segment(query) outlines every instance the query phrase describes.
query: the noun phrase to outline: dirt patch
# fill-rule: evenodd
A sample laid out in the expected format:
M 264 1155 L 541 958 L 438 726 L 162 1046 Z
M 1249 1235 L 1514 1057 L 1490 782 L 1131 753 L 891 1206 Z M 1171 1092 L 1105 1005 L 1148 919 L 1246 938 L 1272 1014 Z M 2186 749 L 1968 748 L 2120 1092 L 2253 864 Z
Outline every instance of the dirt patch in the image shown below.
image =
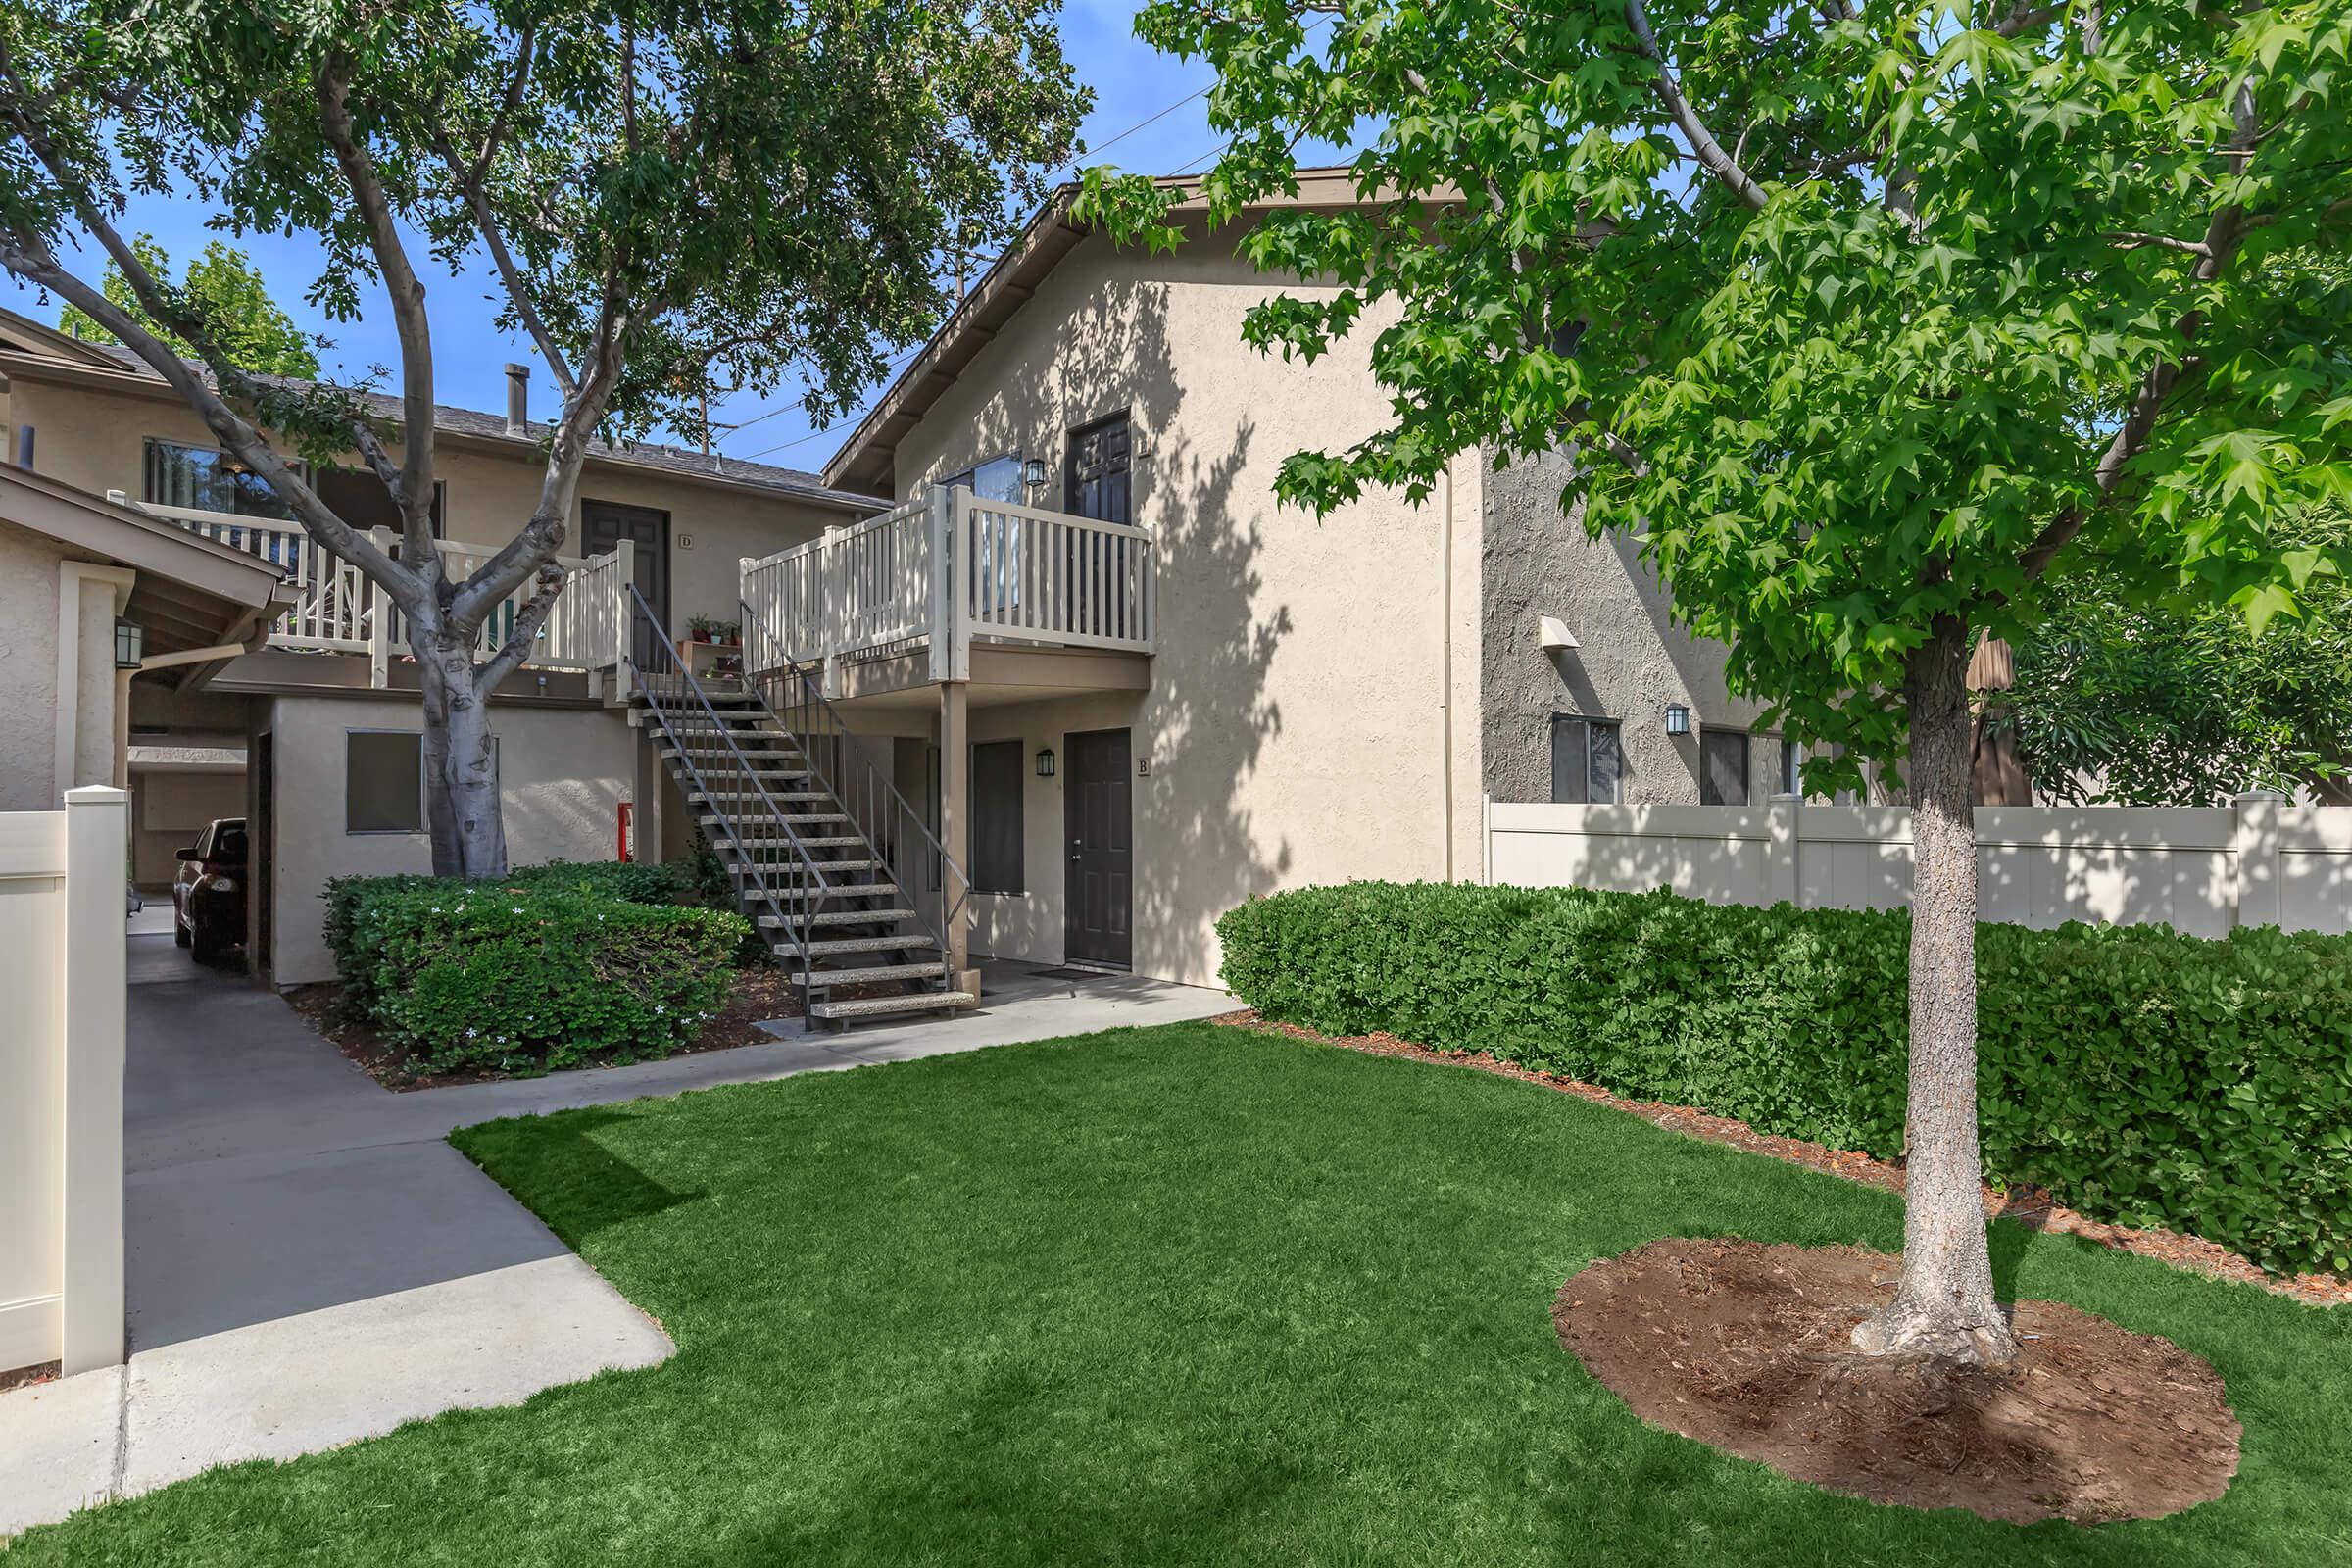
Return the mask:
M 55 1359 L 0 1373 L 0 1393 L 52 1381 L 61 1375 L 62 1363 Z
M 1362 1052 L 1470 1068 L 1546 1087 L 1641 1118 L 1671 1131 L 1812 1168 L 1899 1194 L 1906 1184 L 1903 1168 L 1857 1151 L 1838 1151 L 1816 1143 L 1758 1132 L 1741 1121 L 1689 1106 L 1625 1099 L 1592 1084 L 1533 1070 L 1484 1053 L 1439 1051 L 1385 1034 L 1338 1038 L 1268 1019 L 1247 1009 L 1211 1017 L 1210 1022 Z M 2070 1235 L 2212 1277 L 2254 1285 L 2318 1306 L 2352 1304 L 2352 1279 L 2319 1272 L 2287 1277 L 2270 1274 L 2248 1258 L 2207 1239 L 2162 1229 L 2137 1229 L 2092 1220 L 2058 1203 L 2044 1189 L 2023 1186 L 1982 1190 L 1986 1216 L 2009 1218 L 2032 1230 Z
M 284 993 L 286 1002 L 352 1063 L 386 1088 L 401 1091 L 494 1081 L 529 1075 L 486 1068 L 429 1072 L 401 1046 L 383 1039 L 368 1023 L 346 1017 L 340 1005 L 342 986 L 331 983 L 295 987 Z M 691 1043 L 668 1053 L 670 1057 L 773 1042 L 776 1037 L 756 1027 L 760 1021 L 799 1017 L 801 1004 L 790 981 L 780 966 L 757 964 L 739 970 L 723 1004 Z M 606 1066 L 619 1063 L 591 1061 L 582 1065 Z
M 2237 1469 L 2240 1429 L 2216 1372 L 2197 1355 L 2056 1302 L 2019 1301 L 2013 1320 L 2022 1348 L 2015 1361 L 1996 1368 L 1858 1356 L 1847 1339 L 1855 1324 L 1892 1297 L 1899 1260 L 1869 1251 L 1709 1240 L 1664 1240 L 1591 1265 L 1564 1285 L 1553 1310 L 1562 1344 L 1645 1421 L 1835 1491 L 1917 1508 L 1955 1507 L 2017 1525 L 2056 1517 L 2082 1524 L 2164 1516 L 2221 1496 Z

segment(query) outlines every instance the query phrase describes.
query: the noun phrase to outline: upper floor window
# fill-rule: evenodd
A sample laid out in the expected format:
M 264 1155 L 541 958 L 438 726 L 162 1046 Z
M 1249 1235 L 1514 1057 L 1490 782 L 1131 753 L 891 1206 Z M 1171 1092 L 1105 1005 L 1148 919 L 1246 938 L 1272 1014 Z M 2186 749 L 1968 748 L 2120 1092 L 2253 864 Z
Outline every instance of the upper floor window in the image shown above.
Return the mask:
M 270 484 L 232 456 L 221 451 L 150 438 L 145 444 L 143 498 L 145 503 L 262 518 L 291 520 L 292 514 Z
M 399 533 L 406 524 L 390 491 L 371 468 L 329 466 L 319 468 L 312 478 L 313 487 L 323 503 L 351 527 L 364 531 L 380 527 Z M 446 481 L 435 479 L 429 513 L 431 534 L 438 539 L 445 534 Z
M 1551 799 L 1553 803 L 1613 805 L 1620 802 L 1623 767 L 1620 727 L 1618 721 L 1555 713 L 1551 722 Z
M 1004 612 L 1019 604 L 1023 569 L 1021 518 L 983 512 L 970 546 L 974 610 L 983 616 Z M 1024 503 L 1026 497 L 1019 453 L 1005 453 L 940 480 L 945 488 L 969 487 L 979 502 Z
M 1800 742 L 1785 737 L 1779 742 L 1779 794 L 1802 796 L 1802 766 L 1804 760 L 1804 748 Z

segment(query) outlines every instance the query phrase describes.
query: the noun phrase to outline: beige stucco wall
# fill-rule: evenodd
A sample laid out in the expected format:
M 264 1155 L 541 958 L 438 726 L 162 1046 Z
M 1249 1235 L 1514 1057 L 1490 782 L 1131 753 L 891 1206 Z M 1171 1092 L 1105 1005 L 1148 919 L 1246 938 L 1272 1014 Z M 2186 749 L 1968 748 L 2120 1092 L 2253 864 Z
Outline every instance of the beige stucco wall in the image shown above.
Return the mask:
M 176 875 L 178 850 L 192 845 L 212 820 L 246 814 L 247 790 L 244 772 L 141 771 L 130 779 L 130 813 L 132 844 L 132 880 L 144 890 L 169 890 Z
M 927 479 L 1006 451 L 1042 456 L 1058 477 L 1067 430 L 1126 408 L 1139 439 L 1133 481 L 1135 521 L 1153 530 L 1158 544 L 1158 647 L 1149 693 L 972 712 L 972 737 L 1058 741 L 1063 730 L 1129 725 L 1152 774 L 1135 781 L 1136 970 L 1200 983 L 1216 975 L 1215 918 L 1238 901 L 1282 887 L 1367 877 L 1474 877 L 1478 869 L 1479 463 L 1458 459 L 1453 483 L 1416 510 L 1397 495 L 1371 495 L 1323 520 L 1274 504 L 1274 473 L 1293 451 L 1348 445 L 1384 424 L 1387 402 L 1365 367 L 1377 319 L 1312 367 L 1259 356 L 1241 341 L 1244 312 L 1278 289 L 1231 255 L 1230 241 L 1200 236 L 1171 257 L 1118 251 L 1097 237 L 1071 253 L 898 447 L 896 482 L 903 496 Z M 1031 776 L 1029 854 L 1036 875 L 1029 904 L 982 912 L 988 942 L 1024 947 L 1023 957 L 1060 957 L 1058 784 Z M 1445 618 L 1450 518 L 1451 622 Z
M 339 875 L 430 871 L 430 853 L 425 834 L 350 834 L 345 831 L 347 731 L 357 730 L 421 731 L 420 714 L 412 703 L 391 699 L 280 697 L 270 707 L 276 771 L 271 977 L 280 985 L 331 980 L 334 970 L 321 937 L 319 893 L 326 878 Z M 499 707 L 494 715 L 510 858 L 515 864 L 612 858 L 617 804 L 632 788 L 631 730 L 616 710 Z
M 49 542 L 19 528 L 0 524 L 0 810 L 19 811 L 58 808 L 55 770 L 57 634 L 61 552 Z
M 118 682 L 114 664 L 113 629 L 118 606 L 127 595 L 131 574 L 124 568 L 75 562 L 50 540 L 0 520 L 0 810 L 58 809 L 63 788 L 113 783 L 118 746 Z
M 738 557 L 766 555 L 814 537 L 845 514 L 770 494 L 593 462 L 582 472 L 576 496 L 664 511 L 671 515 L 672 616 L 681 629 L 691 613 L 736 620 Z M 19 376 L 10 391 L 12 418 L 36 428 L 36 470 L 98 494 L 120 489 L 136 500 L 142 493 L 145 442 L 149 437 L 208 447 L 219 443 L 199 418 L 178 402 L 132 391 L 99 390 Z M 436 451 L 437 475 L 445 482 L 446 536 L 453 540 L 500 546 L 525 524 L 537 501 L 543 470 L 534 451 L 501 449 L 444 437 Z M 576 499 L 564 554 L 577 555 L 579 507 Z

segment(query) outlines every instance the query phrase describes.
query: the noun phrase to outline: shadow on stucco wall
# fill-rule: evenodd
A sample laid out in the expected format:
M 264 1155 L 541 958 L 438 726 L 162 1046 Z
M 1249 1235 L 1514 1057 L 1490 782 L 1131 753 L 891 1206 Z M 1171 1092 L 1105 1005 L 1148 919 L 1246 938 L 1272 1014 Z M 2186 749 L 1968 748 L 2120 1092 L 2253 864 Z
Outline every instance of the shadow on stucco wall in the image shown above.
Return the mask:
M 1217 961 L 1213 923 L 1227 908 L 1279 885 L 1293 860 L 1288 835 L 1259 809 L 1269 792 L 1254 787 L 1268 742 L 1283 732 L 1283 712 L 1267 686 L 1279 645 L 1294 629 L 1289 605 L 1267 601 L 1260 520 L 1273 512 L 1270 462 L 1251 466 L 1257 416 L 1230 386 L 1188 385 L 1232 356 L 1203 354 L 1200 321 L 1171 322 L 1172 285 L 1115 268 L 1109 280 L 1062 302 L 1042 292 L 1026 309 L 1054 314 L 999 340 L 1002 353 L 966 370 L 964 380 L 1003 387 L 1008 378 L 1030 377 L 1027 394 L 985 399 L 969 442 L 971 452 L 1036 451 L 1051 441 L 1057 474 L 1064 432 L 1125 408 L 1137 445 L 1131 472 L 1134 520 L 1153 530 L 1157 555 L 1156 647 L 1151 688 L 1133 711 L 1133 753 L 1151 771 L 1134 777 L 1136 851 L 1132 914 L 1137 971 L 1200 983 L 1214 981 Z M 1058 481 L 1044 504 L 1062 505 Z

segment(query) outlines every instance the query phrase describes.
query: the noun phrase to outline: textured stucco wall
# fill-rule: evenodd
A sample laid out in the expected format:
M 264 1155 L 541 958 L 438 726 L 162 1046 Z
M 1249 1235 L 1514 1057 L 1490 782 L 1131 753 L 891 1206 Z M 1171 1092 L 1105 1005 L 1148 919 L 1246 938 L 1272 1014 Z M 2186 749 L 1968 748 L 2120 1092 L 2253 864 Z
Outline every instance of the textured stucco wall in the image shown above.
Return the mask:
M 84 576 L 78 581 L 77 651 L 74 681 L 74 747 L 72 787 L 114 784 L 118 750 L 117 711 L 121 683 L 115 666 L 114 626 L 120 594 L 118 584 L 106 577 Z
M 58 809 L 55 768 L 57 639 L 60 551 L 43 538 L 0 522 L 0 812 Z
M 1417 510 L 1394 494 L 1371 495 L 1321 521 L 1273 501 L 1279 464 L 1298 449 L 1344 447 L 1383 426 L 1388 403 L 1365 367 L 1377 318 L 1313 366 L 1261 356 L 1241 342 L 1244 312 L 1285 287 L 1233 257 L 1230 232 L 1154 259 L 1091 238 L 1072 252 L 897 448 L 898 492 L 1004 452 L 1044 457 L 1056 481 L 1044 502 L 1058 507 L 1066 432 L 1125 408 L 1141 449 L 1133 472 L 1134 520 L 1154 530 L 1158 548 L 1158 650 L 1148 694 L 1078 700 L 1089 708 L 1017 721 L 1048 739 L 1066 729 L 1128 726 L 1154 770 L 1135 791 L 1135 970 L 1199 983 L 1216 975 L 1215 918 L 1239 901 L 1281 887 L 1371 877 L 1441 878 L 1478 874 L 1477 686 L 1479 463 L 1458 459 L 1453 481 Z M 1049 880 L 1054 902 L 983 914 L 989 942 L 1020 943 L 1024 956 L 1059 958 L 1058 860 Z M 1058 805 L 1032 781 L 1031 860 L 1059 840 Z M 1452 506 L 1452 669 L 1445 679 L 1447 500 Z M 989 738 L 1016 719 L 976 708 L 973 738 Z M 1449 760 L 1454 808 L 1449 833 L 1445 804 Z
M 329 876 L 430 871 L 430 849 L 425 834 L 351 834 L 346 831 L 346 731 L 358 729 L 421 732 L 420 713 L 413 703 L 392 699 L 278 698 L 272 717 L 276 770 L 274 858 L 273 979 L 282 985 L 332 979 L 334 970 L 321 936 L 319 891 Z M 617 803 L 633 785 L 631 731 L 618 711 L 500 707 L 494 710 L 506 831 L 513 864 L 611 858 L 614 850 Z
M 1564 514 L 1560 502 L 1571 476 L 1566 457 L 1555 453 L 1486 474 L 1482 552 L 1484 598 L 1482 666 L 1484 785 L 1496 801 L 1541 802 L 1550 799 L 1550 718 L 1555 711 L 1618 719 L 1625 764 L 1621 799 L 1628 804 L 1699 802 L 1699 729 L 1708 723 L 1751 730 L 1764 705 L 1726 694 L 1723 646 L 1695 638 L 1672 621 L 1667 598 L 1629 538 L 1589 538 L 1579 514 Z M 1778 738 L 1759 734 L 1749 742 L 1750 800 L 1761 803 L 1777 788 Z M 1539 616 L 1560 617 L 1582 646 L 1576 651 L 1548 653 L 1540 646 Z M 1664 731 L 1664 709 L 1675 702 L 1692 709 L 1692 733 L 1671 738 Z
M 672 516 L 672 618 L 682 626 L 696 612 L 723 620 L 736 619 L 739 557 L 764 555 L 805 542 L 845 514 L 772 496 L 591 463 L 581 475 L 576 497 L 653 508 Z M 36 470 L 98 494 L 120 489 L 134 500 L 142 495 L 145 440 L 155 438 L 210 448 L 220 444 L 196 416 L 175 401 L 19 378 L 11 392 L 13 416 L 37 429 Z M 445 484 L 445 533 L 453 540 L 501 545 L 525 524 L 537 501 L 543 466 L 534 452 L 505 453 L 444 441 L 436 449 L 436 471 Z M 579 554 L 579 505 L 576 499 L 564 555 Z

